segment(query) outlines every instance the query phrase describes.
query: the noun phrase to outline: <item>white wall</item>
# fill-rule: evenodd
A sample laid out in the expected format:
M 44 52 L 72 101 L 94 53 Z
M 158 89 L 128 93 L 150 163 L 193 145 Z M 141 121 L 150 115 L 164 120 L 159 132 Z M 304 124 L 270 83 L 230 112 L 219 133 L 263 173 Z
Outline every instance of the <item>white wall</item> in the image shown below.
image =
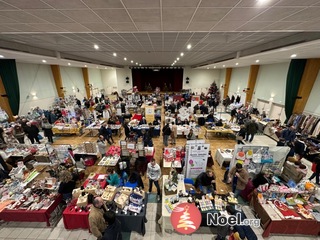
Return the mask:
M 111 92 L 116 91 L 118 91 L 117 83 L 117 79 L 116 70 L 114 69 L 108 69 L 106 70 L 101 70 L 101 77 L 103 88 L 105 89 L 106 93 L 107 94 L 111 94 Z
M 287 74 L 290 62 L 284 62 L 286 63 L 271 64 L 265 65 L 261 65 L 259 71 L 257 78 L 256 85 L 252 101 L 255 102 L 258 98 L 263 100 L 272 101 L 279 104 L 284 104 L 285 100 L 285 96 L 286 82 Z
M 319 98 L 320 80 L 320 72 L 319 70 L 317 77 L 317 78 L 314 84 L 311 92 L 304 110 L 304 112 L 315 115 L 320 116 L 320 109 Z
M 93 87 L 93 91 L 94 95 L 101 92 L 99 91 L 102 89 L 104 89 L 104 87 L 102 83 L 102 74 L 100 69 L 89 68 L 88 71 L 90 85 L 91 83 Z
M 133 88 L 132 77 L 132 71 L 127 66 L 126 68 L 120 69 L 116 69 L 116 73 L 117 83 L 118 92 L 122 92 L 120 91 L 124 89 L 128 90 Z M 129 83 L 126 83 L 126 78 L 129 77 Z
M 186 68 L 184 69 L 183 78 L 183 84 L 182 88 L 185 89 L 192 89 L 192 91 L 197 91 L 201 89 L 203 92 L 207 93 L 208 89 L 210 86 L 214 81 L 216 82 L 217 86 L 219 86 L 220 76 L 220 70 L 215 70 L 207 69 L 209 70 L 203 69 L 196 69 Z M 187 76 L 189 79 L 189 84 L 186 84 L 186 80 Z M 198 94 L 200 94 L 199 91 Z
M 21 63 L 17 62 L 16 67 L 19 81 L 20 95 L 20 104 L 19 115 L 26 115 L 30 108 L 38 106 L 43 109 L 48 109 L 49 106 L 51 106 L 57 96 L 57 93 L 53 76 L 49 65 L 31 64 L 25 63 Z M 35 93 L 35 96 L 31 95 Z
M 81 68 L 73 67 L 60 66 L 60 69 L 63 86 L 66 91 L 65 96 L 72 95 L 76 95 L 77 99 L 82 99 L 87 96 L 86 95 L 86 91 L 85 89 L 83 76 Z
M 233 94 L 235 97 L 240 94 L 241 98 L 241 102 L 244 103 L 246 97 L 246 93 L 243 92 L 244 89 L 248 87 L 247 86 L 249 75 L 250 67 L 242 67 L 238 68 L 234 68 L 232 71 L 230 82 L 229 90 L 228 94 L 230 97 L 230 99 Z

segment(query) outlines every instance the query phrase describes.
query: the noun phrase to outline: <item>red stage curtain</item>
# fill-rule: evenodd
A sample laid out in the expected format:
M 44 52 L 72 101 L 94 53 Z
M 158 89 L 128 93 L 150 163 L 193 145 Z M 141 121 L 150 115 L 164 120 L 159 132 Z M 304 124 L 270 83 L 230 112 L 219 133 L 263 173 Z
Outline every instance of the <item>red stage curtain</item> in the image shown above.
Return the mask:
M 156 87 L 160 87 L 161 92 L 162 91 L 181 91 L 182 87 L 183 77 L 183 69 L 159 69 L 159 71 L 155 71 L 152 69 L 132 69 L 132 73 L 133 85 L 138 87 L 139 91 L 145 91 L 149 90 L 147 86 L 151 86 L 152 90 L 153 91 L 154 91 Z

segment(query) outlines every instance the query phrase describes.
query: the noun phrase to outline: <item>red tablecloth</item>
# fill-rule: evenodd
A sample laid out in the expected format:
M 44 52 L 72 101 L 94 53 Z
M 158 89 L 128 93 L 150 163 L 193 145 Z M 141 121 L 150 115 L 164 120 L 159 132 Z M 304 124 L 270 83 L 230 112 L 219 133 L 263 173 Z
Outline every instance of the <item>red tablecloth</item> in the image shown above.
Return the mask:
M 134 114 L 132 118 L 132 120 L 137 119 L 139 121 L 143 120 L 142 119 L 142 115 L 140 114 Z
M 296 219 L 283 219 L 280 221 L 272 221 L 268 214 L 259 202 L 257 196 L 257 192 L 258 191 L 254 190 L 252 195 L 251 204 L 258 216 L 261 220 L 261 223 L 264 229 L 262 236 L 267 238 L 271 234 L 283 234 L 290 235 L 294 234 L 301 235 L 311 235 L 320 236 L 320 223 L 315 220 L 301 219 L 302 220 Z
M 95 176 L 91 179 L 86 179 L 84 183 L 83 184 L 84 189 L 89 183 L 93 184 L 94 183 L 97 181 L 99 181 L 100 187 L 102 189 L 104 189 L 105 188 L 107 184 L 106 180 L 107 176 L 107 174 L 95 174 Z M 98 180 L 99 175 L 104 175 L 104 177 L 105 178 L 101 179 Z
M 77 213 L 74 208 L 75 207 L 68 207 L 64 210 L 63 215 L 63 220 L 65 228 L 66 229 L 79 229 L 77 228 L 88 229 L 89 227 L 89 223 L 88 219 L 89 211 L 87 212 L 83 211 L 81 212 L 77 211 Z
M 46 222 L 48 227 L 49 225 L 50 227 L 50 221 L 49 223 L 50 215 L 53 211 L 54 211 L 61 201 L 63 196 L 59 195 L 58 196 L 48 209 L 32 210 L 34 211 L 20 209 L 14 210 L 5 209 L 1 212 L 0 213 L 0 219 L 4 220 L 4 221 L 31 222 Z

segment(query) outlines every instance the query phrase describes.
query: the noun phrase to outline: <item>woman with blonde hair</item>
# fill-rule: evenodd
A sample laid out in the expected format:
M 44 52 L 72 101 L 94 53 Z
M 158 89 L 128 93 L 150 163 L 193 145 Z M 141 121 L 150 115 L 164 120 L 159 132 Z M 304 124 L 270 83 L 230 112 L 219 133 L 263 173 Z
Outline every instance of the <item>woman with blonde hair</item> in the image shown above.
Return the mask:
M 72 198 L 72 192 L 75 187 L 76 184 L 74 180 L 73 181 L 73 176 L 70 171 L 65 170 L 61 172 L 59 178 L 61 182 L 59 186 L 58 194 L 59 193 L 63 195 L 62 196 L 63 200 L 66 200 Z

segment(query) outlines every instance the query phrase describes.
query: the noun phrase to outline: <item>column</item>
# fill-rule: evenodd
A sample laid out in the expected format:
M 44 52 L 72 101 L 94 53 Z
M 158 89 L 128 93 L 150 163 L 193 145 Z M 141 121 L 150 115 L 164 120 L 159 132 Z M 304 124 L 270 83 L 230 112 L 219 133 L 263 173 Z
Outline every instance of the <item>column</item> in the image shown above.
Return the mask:
M 65 97 L 64 94 L 64 90 L 61 76 L 60 67 L 59 65 L 51 65 L 51 69 L 55 83 L 57 92 L 59 97 L 63 98 Z
M 320 69 L 320 59 L 307 59 L 307 60 L 302 77 L 299 87 L 293 111 L 293 113 L 299 113 L 299 114 L 303 112 L 309 97 L 312 89 L 315 82 Z
M 84 82 L 86 93 L 87 99 L 91 98 L 90 97 L 90 86 L 89 79 L 88 68 L 82 68 L 82 71 Z
M 255 86 L 257 77 L 259 70 L 260 65 L 251 65 L 250 68 L 249 76 L 248 81 L 246 95 L 246 99 L 245 104 L 249 102 L 251 102 Z
M 225 99 L 227 97 L 229 90 L 230 83 L 232 71 L 232 68 L 226 68 L 225 84 L 224 89 L 224 94 L 223 99 Z

